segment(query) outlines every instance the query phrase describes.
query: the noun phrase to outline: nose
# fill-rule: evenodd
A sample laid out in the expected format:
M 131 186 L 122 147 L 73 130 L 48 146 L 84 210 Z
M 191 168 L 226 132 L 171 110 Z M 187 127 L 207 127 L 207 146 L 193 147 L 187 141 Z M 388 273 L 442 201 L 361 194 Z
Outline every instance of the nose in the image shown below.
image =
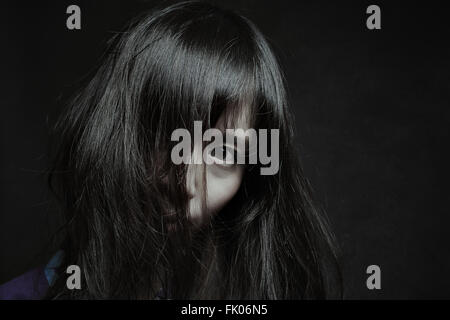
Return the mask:
M 196 195 L 190 192 L 189 193 L 189 189 L 187 193 L 188 199 L 189 200 L 190 200 L 194 198 L 195 196 Z
M 199 185 L 202 180 L 203 174 L 203 165 L 201 165 L 202 161 L 202 146 L 198 144 L 195 144 L 193 150 L 191 157 L 191 162 L 188 166 L 187 175 L 186 179 L 187 187 L 188 198 L 190 199 L 194 198 L 199 190 Z M 195 164 L 199 162 L 201 164 Z
M 187 192 L 188 198 L 189 200 L 195 197 L 198 187 L 198 172 L 197 172 L 200 166 L 191 164 L 188 166 L 186 180 L 187 188 Z

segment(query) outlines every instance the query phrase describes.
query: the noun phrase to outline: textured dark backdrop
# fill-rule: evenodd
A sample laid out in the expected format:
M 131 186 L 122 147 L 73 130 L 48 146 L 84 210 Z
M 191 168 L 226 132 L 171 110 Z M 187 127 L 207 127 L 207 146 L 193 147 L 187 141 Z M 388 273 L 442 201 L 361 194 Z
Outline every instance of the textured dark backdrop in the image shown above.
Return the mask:
M 365 27 L 367 1 L 317 1 L 313 4 L 301 1 L 227 1 L 222 6 L 239 10 L 255 22 L 274 45 L 285 70 L 289 86 L 290 100 L 295 113 L 300 146 L 307 175 L 331 221 L 341 247 L 347 298 L 450 298 L 449 213 L 447 203 L 449 115 L 449 32 L 448 19 L 442 3 L 428 1 L 421 8 L 407 1 L 374 2 L 382 9 L 382 30 L 370 31 Z M 131 17 L 156 1 L 59 1 L 1 2 L 1 144 L 0 283 L 20 274 L 35 264 L 45 261 L 46 255 L 37 258 L 55 227 L 55 212 L 49 204 L 43 173 L 47 165 L 48 127 L 53 122 L 61 107 L 59 98 L 71 92 L 76 85 L 95 65 L 104 47 L 105 40 Z M 65 28 L 66 9 L 69 4 L 78 4 L 82 11 L 82 31 L 70 31 Z M 366 266 L 378 263 L 382 272 L 382 290 L 370 291 L 365 287 Z

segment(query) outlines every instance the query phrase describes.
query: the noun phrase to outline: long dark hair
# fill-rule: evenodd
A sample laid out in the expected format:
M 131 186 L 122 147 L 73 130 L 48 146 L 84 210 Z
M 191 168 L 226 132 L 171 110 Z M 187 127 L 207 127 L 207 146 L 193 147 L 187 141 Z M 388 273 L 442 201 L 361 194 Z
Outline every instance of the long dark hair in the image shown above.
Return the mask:
M 267 41 L 250 21 L 240 15 L 200 2 L 184 2 L 144 14 L 129 25 L 126 31 L 113 38 L 102 63 L 91 80 L 73 99 L 55 127 L 55 143 L 54 165 L 49 179 L 51 187 L 60 201 L 66 219 L 64 249 L 65 259 L 59 274 L 64 275 L 64 266 L 75 264 L 80 266 L 82 274 L 82 290 L 68 290 L 65 286 L 65 277 L 61 276 L 49 292 L 48 298 L 124 298 L 128 299 L 153 298 L 161 288 L 170 298 L 267 299 L 335 298 L 340 296 L 340 283 L 333 240 L 322 213 L 314 206 L 309 186 L 303 175 L 295 146 L 292 116 L 288 109 L 284 81 L 279 65 Z M 241 187 L 232 200 L 208 223 L 200 229 L 192 228 L 187 217 L 186 166 L 173 164 L 170 159 L 171 134 L 174 129 L 186 128 L 192 131 L 194 120 L 202 120 L 206 128 L 213 127 L 219 115 L 223 113 L 232 116 L 244 112 L 250 114 L 253 128 L 275 128 L 280 130 L 279 152 L 280 156 L 279 171 L 274 175 L 260 175 L 258 164 L 247 166 Z M 165 217 L 175 211 L 177 218 L 175 231 L 170 231 Z

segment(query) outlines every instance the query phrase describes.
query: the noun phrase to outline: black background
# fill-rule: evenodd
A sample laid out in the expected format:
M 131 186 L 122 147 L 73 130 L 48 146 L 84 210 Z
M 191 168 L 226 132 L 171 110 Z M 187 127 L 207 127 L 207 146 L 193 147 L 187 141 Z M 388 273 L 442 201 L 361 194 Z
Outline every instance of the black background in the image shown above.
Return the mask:
M 408 1 L 373 2 L 357 1 L 228 1 L 213 1 L 238 11 L 254 21 L 271 42 L 279 56 L 287 78 L 291 105 L 295 114 L 299 144 L 306 173 L 314 188 L 319 201 L 328 214 L 341 248 L 346 298 L 382 299 L 415 298 L 450 298 L 450 258 L 449 211 L 447 205 L 450 74 L 449 21 L 443 2 L 427 1 L 420 6 Z M 56 226 L 55 211 L 50 204 L 45 181 L 49 129 L 61 108 L 62 101 L 97 64 L 107 39 L 115 32 L 121 31 L 125 22 L 145 8 L 174 1 L 60 1 L 1 2 L 1 141 L 0 284 L 45 261 L 48 255 L 39 256 Z M 372 264 L 380 265 L 382 274 L 382 290 L 369 291 L 366 287 L 366 267 Z M 71 31 L 66 28 L 66 7 L 74 3 L 81 7 L 82 30 Z M 381 6 L 382 30 L 368 30 L 366 9 L 371 3 Z

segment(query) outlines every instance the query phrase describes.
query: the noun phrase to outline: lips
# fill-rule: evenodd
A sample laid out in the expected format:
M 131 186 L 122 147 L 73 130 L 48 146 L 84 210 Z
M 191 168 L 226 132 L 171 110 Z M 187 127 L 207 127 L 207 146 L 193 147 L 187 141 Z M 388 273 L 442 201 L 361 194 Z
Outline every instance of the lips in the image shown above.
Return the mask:
M 176 214 L 174 213 L 169 214 L 163 215 L 163 220 L 169 233 L 172 233 L 176 231 L 178 227 L 178 218 Z
M 176 223 L 178 219 L 176 213 L 168 213 L 170 214 L 163 215 L 163 220 L 168 223 L 170 224 L 175 223 Z

